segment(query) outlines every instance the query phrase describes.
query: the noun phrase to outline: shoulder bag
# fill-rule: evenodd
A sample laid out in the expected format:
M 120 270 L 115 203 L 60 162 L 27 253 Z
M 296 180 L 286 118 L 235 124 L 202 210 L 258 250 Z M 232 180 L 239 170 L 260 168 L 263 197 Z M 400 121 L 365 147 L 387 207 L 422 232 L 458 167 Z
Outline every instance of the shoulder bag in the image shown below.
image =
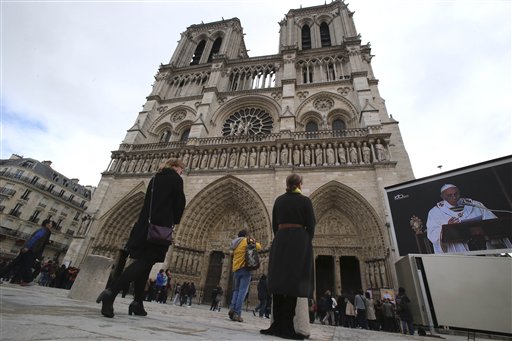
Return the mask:
M 156 181 L 156 175 L 153 180 L 151 191 L 151 195 L 149 211 L 148 223 L 147 242 L 157 245 L 168 246 L 172 244 L 173 240 L 173 233 L 174 225 L 169 226 L 161 226 L 153 224 L 151 222 L 152 203 L 153 197 L 154 184 Z

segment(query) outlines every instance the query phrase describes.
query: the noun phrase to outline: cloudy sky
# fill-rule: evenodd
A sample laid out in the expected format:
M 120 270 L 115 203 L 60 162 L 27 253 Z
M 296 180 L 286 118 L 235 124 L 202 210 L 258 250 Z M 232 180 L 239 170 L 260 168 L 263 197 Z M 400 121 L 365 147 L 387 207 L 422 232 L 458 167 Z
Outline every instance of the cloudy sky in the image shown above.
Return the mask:
M 82 185 L 97 185 L 110 160 L 110 151 L 116 150 L 144 104 L 160 63 L 168 63 L 183 31 L 190 25 L 238 17 L 244 29 L 246 46 L 251 57 L 278 53 L 279 22 L 290 9 L 324 4 L 324 0 L 192 1 L 1 1 L 1 160 L 14 153 L 39 160 L 51 160 L 55 169 L 70 178 L 79 178 Z M 374 56 L 372 63 L 388 112 L 398 121 L 417 178 L 439 173 L 438 165 L 445 171 L 511 154 L 512 138 L 511 1 L 505 0 L 388 0 L 347 0 L 363 43 L 370 42 Z

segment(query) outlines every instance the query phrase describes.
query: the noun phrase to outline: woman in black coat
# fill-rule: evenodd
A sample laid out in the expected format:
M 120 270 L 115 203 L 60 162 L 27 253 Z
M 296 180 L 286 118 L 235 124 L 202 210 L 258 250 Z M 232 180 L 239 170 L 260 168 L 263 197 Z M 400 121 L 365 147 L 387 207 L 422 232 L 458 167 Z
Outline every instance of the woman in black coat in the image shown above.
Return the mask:
M 135 260 L 126 268 L 118 279 L 113 281 L 110 287 L 102 292 L 97 299 L 97 303 L 102 302 L 101 313 L 107 317 L 114 317 L 113 303 L 120 290 L 128 283 L 134 282 L 134 300 L 129 307 L 129 314 L 144 316 L 148 315 L 143 306 L 144 288 L 153 265 L 157 262 L 163 262 L 169 246 L 153 244 L 147 241 L 148 225 L 149 217 L 152 224 L 162 226 L 172 226 L 179 223 L 186 204 L 181 175 L 184 168 L 184 163 L 180 159 L 171 158 L 161 165 L 159 170 L 149 183 L 146 193 L 143 206 L 138 219 L 131 232 L 126 248 L 129 256 Z
M 305 336 L 295 332 L 293 321 L 298 297 L 312 297 L 313 291 L 313 250 L 312 241 L 315 229 L 315 218 L 311 199 L 301 194 L 302 177 L 297 174 L 290 174 L 286 180 L 286 193 L 278 197 L 274 204 L 272 215 L 272 227 L 275 236 L 271 248 L 269 257 L 268 280 L 267 278 L 269 292 L 272 294 L 273 314 L 274 321 L 268 329 L 261 330 L 261 334 L 272 335 L 285 338 L 302 340 Z

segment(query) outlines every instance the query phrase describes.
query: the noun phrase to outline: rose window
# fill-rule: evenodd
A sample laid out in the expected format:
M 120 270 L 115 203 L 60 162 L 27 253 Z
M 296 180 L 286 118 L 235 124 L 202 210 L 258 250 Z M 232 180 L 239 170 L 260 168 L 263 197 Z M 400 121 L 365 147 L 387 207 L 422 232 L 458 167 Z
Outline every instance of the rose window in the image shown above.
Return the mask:
M 272 117 L 268 113 L 261 109 L 257 108 L 246 108 L 237 111 L 228 118 L 224 124 L 222 130 L 222 136 L 247 136 L 267 134 L 272 133 L 273 123 Z

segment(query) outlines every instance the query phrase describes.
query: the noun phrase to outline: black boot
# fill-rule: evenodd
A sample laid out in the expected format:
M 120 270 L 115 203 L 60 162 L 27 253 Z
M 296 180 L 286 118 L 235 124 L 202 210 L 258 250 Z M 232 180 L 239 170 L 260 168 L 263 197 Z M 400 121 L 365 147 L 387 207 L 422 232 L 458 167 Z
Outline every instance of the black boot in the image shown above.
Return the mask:
M 133 315 L 132 314 L 139 316 L 147 316 L 147 312 L 145 311 L 142 303 L 141 302 L 133 301 L 132 302 L 129 306 L 129 315 Z
M 111 289 L 106 289 L 100 293 L 96 300 L 96 304 L 102 302 L 102 306 L 101 311 L 102 315 L 106 317 L 113 318 L 114 316 L 114 312 L 113 305 L 115 297 L 111 291 L 109 290 Z

